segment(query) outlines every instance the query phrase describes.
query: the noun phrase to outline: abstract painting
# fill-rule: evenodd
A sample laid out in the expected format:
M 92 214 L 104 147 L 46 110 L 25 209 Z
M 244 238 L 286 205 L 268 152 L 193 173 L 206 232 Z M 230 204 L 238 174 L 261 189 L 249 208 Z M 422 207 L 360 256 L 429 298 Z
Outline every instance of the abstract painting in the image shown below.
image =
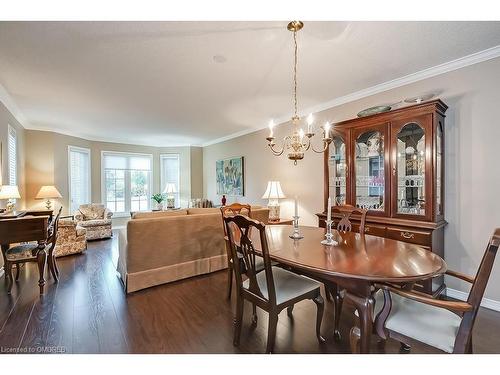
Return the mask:
M 216 161 L 216 173 L 217 193 L 218 195 L 239 196 L 244 196 L 244 160 L 243 156 Z

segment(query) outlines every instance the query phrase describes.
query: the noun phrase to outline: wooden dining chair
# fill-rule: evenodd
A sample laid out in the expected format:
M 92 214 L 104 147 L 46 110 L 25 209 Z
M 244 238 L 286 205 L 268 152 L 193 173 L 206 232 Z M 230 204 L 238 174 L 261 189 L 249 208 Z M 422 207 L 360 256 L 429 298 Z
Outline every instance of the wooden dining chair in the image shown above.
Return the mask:
M 359 225 L 359 233 L 364 235 L 367 210 L 350 205 L 336 205 L 331 208 L 333 222 L 332 227 L 341 232 L 350 232 L 354 229 L 351 220 L 353 215 L 359 215 L 360 224 Z M 336 340 L 340 340 L 341 337 L 339 328 L 340 324 L 340 318 L 343 304 L 344 292 L 339 289 L 337 285 L 331 282 L 326 281 L 324 282 L 325 288 L 325 293 L 329 301 L 331 296 L 334 300 L 335 310 L 334 317 L 334 336 Z
M 234 203 L 227 206 L 223 206 L 220 208 L 222 216 L 222 222 L 224 233 L 225 244 L 227 256 L 228 266 L 228 270 L 227 293 L 227 297 L 228 301 L 231 298 L 233 274 L 232 257 L 226 226 L 224 220 L 225 217 L 233 216 L 239 214 L 244 214 L 249 217 L 251 217 L 251 206 L 248 204 Z M 260 269 L 263 270 L 263 262 L 260 262 Z
M 270 259 L 264 224 L 241 215 L 224 218 L 233 259 L 241 258 L 246 270 L 246 280 L 243 280 L 243 274 L 235 262 L 233 266 L 237 288 L 237 297 L 235 327 L 233 344 L 238 346 L 240 341 L 244 303 L 245 299 L 269 313 L 268 335 L 266 353 L 273 352 L 279 313 L 284 309 L 291 307 L 296 303 L 306 299 L 312 299 L 317 306 L 316 329 L 316 336 L 321 343 L 325 341 L 320 332 L 324 307 L 324 303 L 320 293 L 320 283 L 309 278 L 272 265 Z M 264 270 L 259 272 L 256 267 L 258 255 L 250 238 L 250 229 L 258 231 L 260 240 L 261 253 L 264 264 Z M 238 233 L 237 239 L 234 234 Z
M 6 251 L 4 256 L 5 264 L 6 276 L 8 280 L 7 291 L 9 295 L 12 289 L 13 281 L 12 267 L 16 264 L 16 283 L 19 279 L 20 273 L 20 265 L 30 262 L 34 262 L 38 264 L 39 274 L 39 282 L 40 294 L 44 293 L 45 278 L 44 277 L 45 265 L 48 259 L 49 270 L 56 283 L 59 279 L 59 271 L 57 267 L 54 250 L 57 239 L 58 225 L 62 207 L 61 207 L 56 217 L 51 222 L 48 228 L 46 241 L 43 243 L 32 242 L 18 245 L 11 247 Z
M 390 337 L 400 341 L 404 348 L 409 349 L 410 339 L 415 340 L 437 348 L 448 353 L 473 353 L 472 333 L 474 325 L 484 292 L 488 282 L 500 242 L 500 228 L 496 228 L 489 242 L 475 277 L 471 277 L 448 269 L 446 275 L 457 278 L 472 285 L 466 302 L 458 301 L 441 300 L 422 293 L 390 285 L 374 285 L 380 289 L 376 294 L 375 309 L 376 317 L 374 326 L 377 334 L 384 340 Z M 351 347 L 356 345 L 357 337 L 351 337 Z

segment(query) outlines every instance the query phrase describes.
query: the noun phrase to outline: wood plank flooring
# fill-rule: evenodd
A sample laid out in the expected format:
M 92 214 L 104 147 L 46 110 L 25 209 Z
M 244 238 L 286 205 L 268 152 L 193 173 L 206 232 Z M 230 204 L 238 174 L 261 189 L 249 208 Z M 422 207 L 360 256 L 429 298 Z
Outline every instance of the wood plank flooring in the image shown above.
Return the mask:
M 19 282 L 15 284 L 10 297 L 6 292 L 3 276 L 0 280 L 0 353 L 255 353 L 264 353 L 267 336 L 267 313 L 258 310 L 258 324 L 253 328 L 250 323 L 251 306 L 246 304 L 240 348 L 232 346 L 233 324 L 233 303 L 225 300 L 226 275 L 223 271 L 148 289 L 126 296 L 115 270 L 118 242 L 116 236 L 111 240 L 89 242 L 88 250 L 84 254 L 59 258 L 60 282 L 56 285 L 51 278 L 47 282 L 45 295 L 40 297 L 38 293 L 36 264 L 28 264 L 23 268 Z M 348 333 L 353 323 L 351 306 L 345 304 L 341 322 L 342 341 L 336 342 L 333 338 L 333 305 L 327 301 L 322 329 L 328 343 L 321 345 L 317 342 L 314 331 L 315 305 L 310 301 L 304 301 L 295 307 L 292 318 L 288 318 L 285 311 L 280 315 L 275 348 L 275 353 L 350 353 Z M 481 308 L 475 327 L 474 344 L 474 353 L 500 353 L 500 335 L 494 334 L 500 330 L 500 313 Z M 399 353 L 399 344 L 390 339 L 384 348 L 377 343 L 377 338 L 372 337 L 372 353 Z M 416 343 L 412 347 L 412 353 L 438 353 L 435 349 Z

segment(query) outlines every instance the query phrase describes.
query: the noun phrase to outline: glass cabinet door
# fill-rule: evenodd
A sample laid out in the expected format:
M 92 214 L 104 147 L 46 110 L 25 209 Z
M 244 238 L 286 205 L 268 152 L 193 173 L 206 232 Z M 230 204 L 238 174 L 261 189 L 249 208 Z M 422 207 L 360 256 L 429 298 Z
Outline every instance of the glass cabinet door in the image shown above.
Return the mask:
M 426 212 L 425 197 L 426 190 L 425 181 L 425 169 L 426 153 L 425 131 L 418 123 L 411 122 L 404 125 L 399 131 L 396 136 L 397 144 L 396 164 L 397 194 L 397 214 L 403 214 L 420 215 L 425 216 Z
M 443 162 L 443 126 L 441 121 L 439 121 L 436 131 L 436 172 L 435 170 L 436 178 L 436 216 L 443 216 L 442 192 L 443 186 L 442 182 Z
M 384 157 L 385 153 L 384 136 L 383 132 L 376 130 L 370 130 L 362 133 L 356 137 L 354 155 L 355 153 L 355 206 L 374 211 L 385 212 L 385 186 Z
M 347 174 L 346 145 L 344 139 L 334 134 L 332 142 L 329 147 L 328 163 L 329 175 L 329 197 L 331 197 L 333 205 L 346 205 L 347 185 Z

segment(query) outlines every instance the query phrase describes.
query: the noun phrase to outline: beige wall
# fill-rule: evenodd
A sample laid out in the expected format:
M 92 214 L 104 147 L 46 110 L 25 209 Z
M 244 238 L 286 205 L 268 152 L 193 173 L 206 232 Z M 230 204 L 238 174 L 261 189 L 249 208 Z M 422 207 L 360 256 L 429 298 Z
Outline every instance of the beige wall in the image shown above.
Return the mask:
M 446 145 L 445 201 L 447 226 L 445 232 L 445 258 L 450 268 L 474 275 L 478 266 L 493 228 L 500 227 L 500 159 L 499 152 L 500 130 L 498 111 L 500 100 L 498 81 L 500 74 L 500 59 L 497 58 L 369 97 L 324 111 L 316 114 L 317 123 L 321 124 L 327 120 L 335 122 L 355 117 L 358 111 L 371 106 L 394 102 L 426 92 L 436 92 L 449 107 L 447 114 L 445 139 Z M 280 180 L 287 198 L 300 195 L 300 212 L 303 224 L 318 225 L 314 214 L 322 210 L 323 178 L 322 156 L 309 152 L 303 161 L 296 167 L 284 157 L 273 157 L 267 147 L 265 137 L 268 133 L 264 130 L 224 142 L 205 147 L 203 151 L 204 175 L 204 193 L 209 198 L 219 201 L 215 188 L 215 163 L 217 159 L 233 156 L 245 156 L 245 182 L 246 194 L 242 201 L 265 203 L 260 198 L 264 191 L 268 180 L 274 179 Z M 500 302 L 500 266 L 497 260 L 485 296 Z M 292 213 L 292 204 L 289 198 L 282 203 L 282 217 L 290 217 Z M 466 286 L 453 280 L 447 280 L 448 286 L 466 292 Z M 289 126 L 279 126 L 276 132 L 279 140 L 289 130 Z
M 101 151 L 112 151 L 151 154 L 153 158 L 153 189 L 154 193 L 164 191 L 160 184 L 160 155 L 166 153 L 180 153 L 181 167 L 181 175 L 180 188 L 182 205 L 187 206 L 193 189 L 198 191 L 202 190 L 201 178 L 191 183 L 192 174 L 191 147 L 153 147 L 91 141 L 52 132 L 27 130 L 26 169 L 26 177 L 29 182 L 27 188 L 27 208 L 43 207 L 45 202 L 33 199 L 41 185 L 53 184 L 57 187 L 63 197 L 57 201 L 58 205 L 62 204 L 65 208 L 63 212 L 68 213 L 67 208 L 69 203 L 68 164 L 68 146 L 88 147 L 91 151 L 91 193 L 93 202 L 102 202 L 101 175 Z M 197 156 L 194 164 L 203 162 L 201 157 Z M 196 172 L 201 176 L 200 167 L 195 165 Z
M 2 162 L 1 169 L 1 183 L 7 184 L 8 180 L 8 152 L 7 148 L 8 130 L 8 125 L 10 125 L 16 129 L 17 141 L 17 151 L 18 169 L 17 171 L 18 187 L 21 197 L 21 199 L 16 202 L 17 208 L 25 208 L 26 204 L 25 171 L 25 153 L 24 153 L 26 141 L 25 137 L 26 133 L 24 128 L 21 125 L 7 109 L 1 101 L 0 104 L 0 142 L 2 145 L 2 154 L 0 158 Z M 3 257 L 0 257 L 0 276 L 3 272 Z M 6 202 L 4 201 L 0 201 L 0 207 L 5 208 Z
M 203 198 L 203 147 L 191 147 L 191 198 Z

